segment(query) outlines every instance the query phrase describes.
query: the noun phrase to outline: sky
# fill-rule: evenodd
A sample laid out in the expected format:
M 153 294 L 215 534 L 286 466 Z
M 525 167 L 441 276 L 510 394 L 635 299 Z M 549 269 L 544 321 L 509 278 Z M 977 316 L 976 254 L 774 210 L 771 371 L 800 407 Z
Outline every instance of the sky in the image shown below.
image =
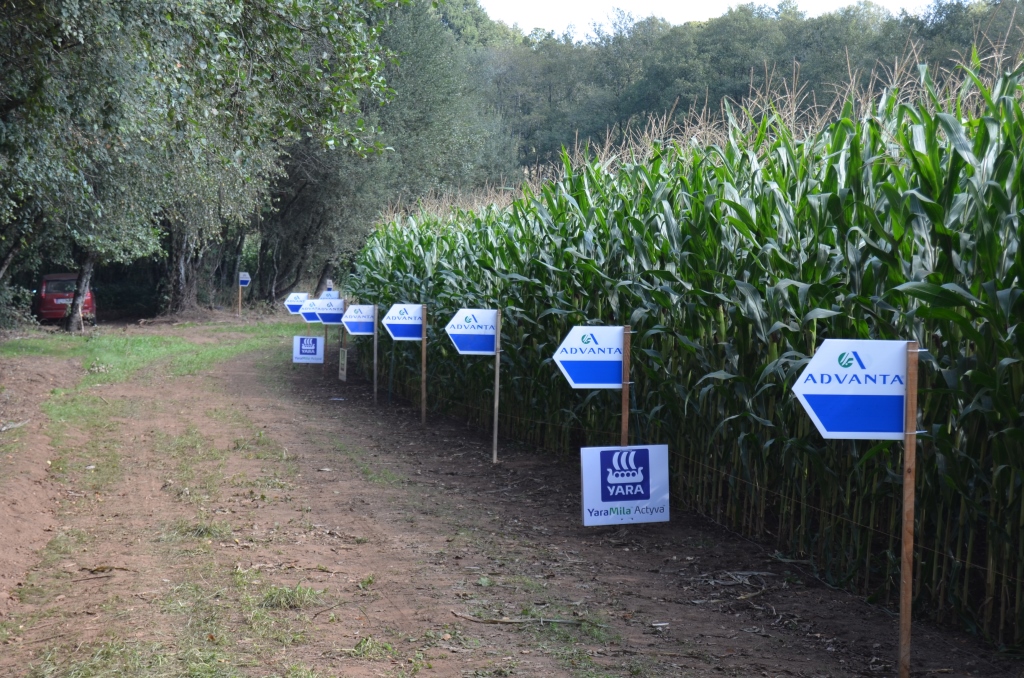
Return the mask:
M 691 21 L 701 21 L 724 14 L 729 7 L 744 3 L 731 0 L 497 0 L 478 0 L 491 18 L 510 24 L 518 24 L 526 33 L 537 27 L 561 34 L 572 24 L 576 38 L 584 38 L 594 23 L 606 24 L 614 8 L 620 8 L 639 19 L 653 15 L 658 16 L 676 25 Z M 799 7 L 809 16 L 815 16 L 855 3 L 855 0 L 796 0 Z M 912 12 L 918 12 L 930 4 L 927 0 L 873 0 L 875 4 L 883 6 L 896 15 L 904 8 Z M 762 0 L 754 4 L 778 5 L 775 0 Z

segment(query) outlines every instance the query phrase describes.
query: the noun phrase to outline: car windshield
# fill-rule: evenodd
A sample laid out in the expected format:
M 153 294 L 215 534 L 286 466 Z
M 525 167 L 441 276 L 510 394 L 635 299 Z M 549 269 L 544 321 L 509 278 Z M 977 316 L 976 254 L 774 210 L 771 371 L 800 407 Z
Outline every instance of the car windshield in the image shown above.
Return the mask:
M 74 293 L 76 285 L 76 280 L 70 279 L 65 280 L 51 280 L 46 283 L 46 291 L 49 293 Z

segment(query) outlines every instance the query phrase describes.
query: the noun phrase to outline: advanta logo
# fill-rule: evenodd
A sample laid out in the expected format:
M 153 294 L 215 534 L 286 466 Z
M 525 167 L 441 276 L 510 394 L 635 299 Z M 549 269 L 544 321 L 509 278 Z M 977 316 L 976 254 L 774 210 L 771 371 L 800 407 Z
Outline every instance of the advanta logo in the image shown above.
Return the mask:
M 300 355 L 311 355 L 315 356 L 317 353 L 317 337 L 305 337 L 300 339 Z
M 407 309 L 403 308 L 399 310 L 398 315 L 401 316 L 406 316 L 409 314 L 408 313 Z
M 581 342 L 585 345 L 592 343 L 596 346 L 598 342 L 595 335 L 592 333 L 588 334 L 584 334 L 581 338 Z
M 847 369 L 851 367 L 854 363 L 855 360 L 861 369 L 866 369 L 865 365 L 857 353 L 858 352 L 843 352 L 838 357 L 838 363 L 842 368 Z
M 648 449 L 635 449 L 631 450 L 602 450 L 600 462 L 601 482 L 601 502 L 624 502 L 650 499 L 650 466 Z
M 468 314 L 464 319 L 465 324 L 478 324 L 479 322 L 474 314 Z

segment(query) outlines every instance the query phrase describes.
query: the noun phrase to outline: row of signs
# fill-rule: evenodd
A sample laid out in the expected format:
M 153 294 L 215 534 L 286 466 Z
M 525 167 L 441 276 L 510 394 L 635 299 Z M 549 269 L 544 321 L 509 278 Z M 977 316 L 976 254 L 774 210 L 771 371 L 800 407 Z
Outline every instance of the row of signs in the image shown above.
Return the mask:
M 823 437 L 830 439 L 898 440 L 903 438 L 906 389 L 906 341 L 825 340 L 795 383 L 794 392 Z M 584 497 L 584 525 L 668 520 L 667 446 L 649 446 L 633 448 L 585 448 L 581 451 Z M 571 329 L 552 358 L 573 389 L 622 389 L 624 328 L 612 326 L 577 326 Z M 343 300 L 309 300 L 305 294 L 292 294 L 286 302 L 293 313 L 299 313 L 308 321 L 344 325 L 351 335 L 374 335 L 374 306 L 366 305 L 344 306 Z M 460 355 L 495 355 L 497 311 L 489 309 L 460 309 L 445 328 Z M 423 336 L 422 305 L 396 304 L 385 314 L 381 322 L 395 341 L 419 341 Z M 323 344 L 319 337 L 295 337 L 294 362 L 323 362 Z
M 903 438 L 906 385 L 906 343 L 901 341 L 882 341 L 826 339 L 795 383 L 794 392 L 823 437 L 833 439 L 899 440 Z M 623 326 L 577 326 L 571 329 L 552 358 L 571 386 L 576 389 L 617 389 L 622 388 Z M 343 324 L 351 335 L 372 335 L 374 331 L 374 307 L 370 305 L 351 305 L 346 310 L 344 301 L 339 299 L 309 300 L 306 294 L 294 293 L 285 302 L 291 312 L 301 314 L 306 321 L 334 325 Z M 497 311 L 492 309 L 460 309 L 445 328 L 459 353 L 466 355 L 495 355 Z M 395 341 L 419 341 L 422 337 L 422 305 L 396 304 L 383 317 L 382 324 Z

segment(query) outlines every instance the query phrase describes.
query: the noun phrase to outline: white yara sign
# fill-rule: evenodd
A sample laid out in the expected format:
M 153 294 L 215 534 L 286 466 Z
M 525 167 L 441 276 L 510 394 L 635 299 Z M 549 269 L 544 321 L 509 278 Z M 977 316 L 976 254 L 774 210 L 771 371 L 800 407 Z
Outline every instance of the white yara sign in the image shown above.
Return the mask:
M 668 445 L 646 445 L 626 447 L 594 447 L 581 449 L 583 526 L 594 526 L 625 523 L 668 522 L 669 513 Z
M 323 337 L 311 336 L 293 336 L 293 363 L 311 363 L 322 364 L 324 361 L 324 341 Z

